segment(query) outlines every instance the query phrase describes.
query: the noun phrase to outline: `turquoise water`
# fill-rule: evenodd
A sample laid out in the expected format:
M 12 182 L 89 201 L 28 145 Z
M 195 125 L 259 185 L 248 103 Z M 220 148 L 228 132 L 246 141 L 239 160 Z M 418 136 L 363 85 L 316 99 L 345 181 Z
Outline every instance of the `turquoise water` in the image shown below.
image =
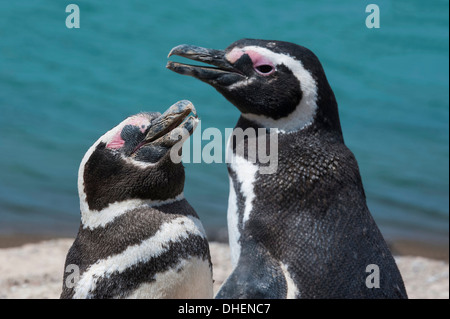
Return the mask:
M 145 110 L 163 111 L 178 99 L 189 99 L 194 103 L 202 120 L 202 128 L 215 127 L 222 130 L 233 127 L 239 115 L 236 109 L 212 88 L 194 79 L 183 77 L 165 69 L 166 57 L 172 47 L 184 43 L 220 49 L 241 38 L 247 37 L 291 41 L 308 47 L 320 57 L 338 101 L 345 140 L 358 160 L 371 211 L 386 236 L 448 241 L 449 213 L 449 32 L 448 1 L 376 1 L 381 10 L 380 29 L 368 29 L 365 24 L 367 3 L 360 1 L 205 1 L 50 1 L 23 1 L 1 1 L 0 9 L 0 233 L 44 233 L 75 234 L 79 221 L 79 205 L 76 185 L 78 165 L 89 146 L 100 136 L 127 116 Z M 225 227 L 228 190 L 226 164 L 185 164 L 187 175 L 185 194 L 200 216 L 207 229 Z M 66 29 L 66 6 L 70 3 L 78 4 L 81 12 L 79 29 Z

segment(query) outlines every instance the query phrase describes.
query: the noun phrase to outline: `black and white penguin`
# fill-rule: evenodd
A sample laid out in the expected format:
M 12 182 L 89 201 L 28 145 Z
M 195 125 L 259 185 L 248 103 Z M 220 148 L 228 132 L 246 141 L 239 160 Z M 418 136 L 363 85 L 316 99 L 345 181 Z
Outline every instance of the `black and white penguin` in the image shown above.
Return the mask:
M 78 234 L 67 255 L 61 298 L 213 298 L 212 268 L 208 243 L 203 227 L 196 213 L 183 196 L 185 175 L 179 152 L 183 142 L 193 131 L 198 122 L 195 109 L 190 101 L 179 101 L 163 113 L 142 113 L 129 117 L 96 141 L 86 153 L 79 168 L 78 183 L 81 211 L 81 222 Z
M 258 138 L 233 136 L 228 145 L 232 160 L 227 164 L 230 178 L 230 189 L 228 213 L 229 238 L 234 270 L 218 292 L 216 298 L 407 298 L 402 278 L 385 241 L 369 211 L 356 159 L 344 143 L 336 99 L 318 59 L 310 50 L 293 43 L 250 39 L 243 39 L 232 44 L 224 51 L 185 45 L 177 46 L 169 53 L 209 64 L 216 67 L 196 66 L 170 61 L 166 67 L 178 73 L 192 76 L 211 85 L 240 110 L 241 114 L 235 129 L 253 130 Z M 263 174 L 262 169 L 267 166 L 250 150 L 249 143 L 261 141 L 262 135 L 267 135 L 268 142 L 270 128 L 275 128 L 278 136 L 278 167 L 272 174 Z M 242 152 L 237 152 L 237 144 L 248 147 Z

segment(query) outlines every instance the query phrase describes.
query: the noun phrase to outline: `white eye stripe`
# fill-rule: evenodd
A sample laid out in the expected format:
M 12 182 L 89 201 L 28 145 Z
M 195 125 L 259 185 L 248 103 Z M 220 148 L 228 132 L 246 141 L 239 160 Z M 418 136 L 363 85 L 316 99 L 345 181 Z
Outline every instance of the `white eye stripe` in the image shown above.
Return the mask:
M 317 107 L 317 84 L 309 71 L 304 68 L 302 62 L 286 54 L 276 53 L 268 49 L 255 46 L 248 46 L 241 49 L 254 51 L 262 55 L 269 60 L 275 65 L 284 65 L 291 70 L 295 77 L 299 80 L 302 93 L 302 98 L 300 102 L 292 113 L 285 117 L 277 120 L 266 116 L 248 113 L 243 113 L 242 116 L 266 128 L 277 128 L 280 133 L 285 133 L 294 132 L 302 129 L 311 124 L 316 113 Z M 250 80 L 238 82 L 229 87 L 232 89 L 250 84 Z

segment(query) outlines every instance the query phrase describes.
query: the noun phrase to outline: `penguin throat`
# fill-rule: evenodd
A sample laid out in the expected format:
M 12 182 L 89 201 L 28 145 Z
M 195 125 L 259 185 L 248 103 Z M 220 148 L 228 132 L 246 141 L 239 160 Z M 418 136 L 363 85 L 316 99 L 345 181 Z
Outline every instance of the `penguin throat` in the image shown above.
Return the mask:
M 162 200 L 149 200 L 133 199 L 116 202 L 110 204 L 101 210 L 90 210 L 87 204 L 82 202 L 83 199 L 80 195 L 81 206 L 80 204 L 81 212 L 81 219 L 83 228 L 88 228 L 92 230 L 99 227 L 104 227 L 118 217 L 125 214 L 130 211 L 141 207 L 156 207 L 173 203 L 184 199 L 184 193 L 182 192 L 173 198 Z
M 301 101 L 294 111 L 287 116 L 279 119 L 275 119 L 262 115 L 255 114 L 249 113 L 242 113 L 242 117 L 256 124 L 261 127 L 268 128 L 266 129 L 272 128 L 276 129 L 277 133 L 291 133 L 299 131 L 305 129 L 313 123 L 316 114 L 317 106 L 315 103 L 302 103 Z

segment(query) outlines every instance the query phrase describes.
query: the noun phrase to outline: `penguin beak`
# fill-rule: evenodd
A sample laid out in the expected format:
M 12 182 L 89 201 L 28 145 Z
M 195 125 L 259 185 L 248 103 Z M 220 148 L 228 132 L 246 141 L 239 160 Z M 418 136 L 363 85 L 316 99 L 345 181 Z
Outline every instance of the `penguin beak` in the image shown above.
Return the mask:
M 245 78 L 244 74 L 232 66 L 225 57 L 225 51 L 221 50 L 210 49 L 184 44 L 176 47 L 171 50 L 168 57 L 175 55 L 187 58 L 192 60 L 209 64 L 216 67 L 199 66 L 191 65 L 170 61 L 167 64 L 167 68 L 179 74 L 192 76 L 215 87 L 228 86 Z
M 154 146 L 162 146 L 168 148 L 173 146 L 180 141 L 183 142 L 193 133 L 198 123 L 198 117 L 194 106 L 190 101 L 182 100 L 173 105 L 160 116 L 153 120 L 144 140 L 138 145 L 132 153 L 134 153 L 144 146 L 150 144 Z M 192 113 L 194 115 L 187 116 Z

